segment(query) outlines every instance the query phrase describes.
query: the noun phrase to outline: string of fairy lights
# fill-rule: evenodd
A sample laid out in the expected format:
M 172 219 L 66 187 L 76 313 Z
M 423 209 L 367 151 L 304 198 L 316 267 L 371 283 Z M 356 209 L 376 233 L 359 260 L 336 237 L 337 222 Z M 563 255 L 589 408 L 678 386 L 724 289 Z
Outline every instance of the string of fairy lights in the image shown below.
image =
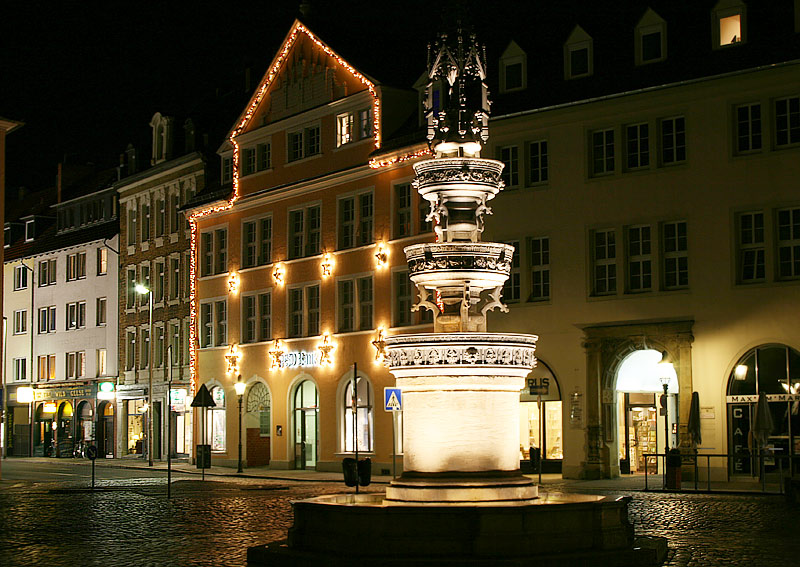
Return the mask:
M 231 209 L 239 198 L 240 177 L 239 173 L 240 147 L 236 139 L 248 126 L 268 91 L 270 86 L 283 70 L 293 47 L 300 37 L 305 37 L 324 53 L 335 61 L 355 79 L 363 84 L 372 96 L 373 140 L 374 149 L 379 149 L 381 145 L 381 105 L 376 85 L 353 67 L 319 39 L 306 27 L 298 21 L 295 21 L 278 54 L 248 103 L 247 107 L 229 136 L 229 140 L 233 148 L 232 165 L 232 180 L 233 188 L 231 196 L 227 201 L 196 210 L 189 215 L 190 235 L 190 345 L 189 353 L 190 363 L 190 386 L 193 396 L 197 387 L 197 343 L 198 339 L 197 318 L 196 278 L 197 270 L 197 241 L 198 221 L 204 217 Z M 399 164 L 415 159 L 432 155 L 431 151 L 426 147 L 411 152 L 386 158 L 372 158 L 369 162 L 369 168 L 377 169 Z M 323 266 L 323 271 L 331 269 L 332 265 Z M 379 263 L 384 266 L 386 262 L 379 259 Z

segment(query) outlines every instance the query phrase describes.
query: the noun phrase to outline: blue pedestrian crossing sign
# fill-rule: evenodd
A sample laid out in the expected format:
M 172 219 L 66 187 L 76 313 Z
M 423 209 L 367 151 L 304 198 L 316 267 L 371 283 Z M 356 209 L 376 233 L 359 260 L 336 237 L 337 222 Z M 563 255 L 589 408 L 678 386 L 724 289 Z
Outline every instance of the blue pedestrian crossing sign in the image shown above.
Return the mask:
M 385 411 L 389 412 L 394 411 L 402 411 L 402 397 L 400 388 L 385 387 L 384 391 Z

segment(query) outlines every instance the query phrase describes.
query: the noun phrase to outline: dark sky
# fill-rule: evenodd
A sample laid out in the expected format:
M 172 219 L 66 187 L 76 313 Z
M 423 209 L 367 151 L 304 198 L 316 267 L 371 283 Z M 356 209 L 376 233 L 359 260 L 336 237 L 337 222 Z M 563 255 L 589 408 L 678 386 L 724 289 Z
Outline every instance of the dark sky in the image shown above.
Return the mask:
M 34 190 L 53 186 L 59 161 L 112 166 L 129 141 L 148 140 L 148 123 L 154 112 L 178 113 L 218 93 L 236 91 L 244 102 L 244 68 L 253 68 L 253 81 L 257 83 L 298 13 L 298 0 L 193 2 L 149 1 L 106 2 L 32 1 L 4 3 L 0 16 L 3 26 L 0 43 L 0 116 L 26 122 L 7 139 L 7 190 L 14 196 L 19 185 Z M 307 24 L 326 39 L 324 29 L 346 32 L 337 40 L 342 49 L 356 57 L 369 57 L 371 41 L 395 43 L 398 52 L 405 53 L 404 44 L 412 44 L 415 73 L 425 70 L 425 37 L 439 26 L 439 10 L 424 2 L 381 2 L 361 0 L 315 1 Z

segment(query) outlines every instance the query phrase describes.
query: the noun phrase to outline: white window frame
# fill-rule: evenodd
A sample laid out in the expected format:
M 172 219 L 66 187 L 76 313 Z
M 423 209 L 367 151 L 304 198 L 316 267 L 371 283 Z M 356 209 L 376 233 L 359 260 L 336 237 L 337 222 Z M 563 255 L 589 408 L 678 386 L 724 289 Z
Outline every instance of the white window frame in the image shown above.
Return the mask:
M 228 309 L 226 297 L 217 297 L 201 301 L 199 304 L 198 315 L 198 336 L 200 348 L 211 348 L 227 345 L 227 331 Z
M 733 110 L 734 138 L 734 154 L 739 155 L 758 153 L 762 151 L 764 146 L 763 133 L 764 116 L 761 102 L 754 102 L 736 105 Z M 757 109 L 757 116 L 754 116 L 754 109 Z
M 97 297 L 96 300 L 96 326 L 100 327 L 107 325 L 107 297 Z
M 321 292 L 320 281 L 315 281 L 289 286 L 287 286 L 286 298 L 287 320 L 287 335 L 291 338 L 314 336 L 318 336 L 320 332 Z M 293 330 L 294 322 L 293 317 L 299 317 L 300 325 L 299 334 Z M 310 307 L 312 297 L 315 292 L 316 294 L 317 308 Z M 293 301 L 295 297 L 300 297 L 300 303 L 297 309 L 293 309 Z M 315 330 L 317 331 L 312 336 L 311 332 Z M 295 294 L 299 292 L 299 296 Z
M 13 316 L 13 335 L 26 334 L 27 332 L 27 310 L 15 310 Z
M 287 213 L 287 246 L 289 259 L 312 257 L 322 253 L 322 205 L 318 202 L 291 208 Z M 298 232 L 295 225 L 294 214 L 299 214 L 302 226 Z M 312 226 L 311 219 L 312 210 L 316 210 L 316 218 L 317 226 Z M 316 246 L 312 247 L 313 242 Z
M 723 49 L 737 46 L 747 42 L 747 13 L 746 4 L 740 0 L 720 0 L 713 9 L 712 16 L 712 49 Z M 739 34 L 737 42 L 726 39 L 731 36 L 729 32 L 724 36 L 722 34 L 722 29 L 724 25 L 724 21 L 729 18 L 739 17 Z
M 662 166 L 669 166 L 681 164 L 687 162 L 687 122 L 684 115 L 676 115 L 659 119 L 659 132 L 660 150 L 659 155 Z M 671 138 L 673 156 L 672 159 L 667 160 L 667 137 Z M 669 135 L 665 131 L 665 124 L 672 121 L 672 131 Z M 679 120 L 682 120 L 683 129 L 680 132 L 676 127 Z M 682 149 L 683 156 L 679 158 L 679 154 Z M 680 137 L 682 136 L 682 144 L 680 144 Z
M 28 271 L 29 269 L 26 265 L 22 264 L 14 267 L 14 291 L 18 291 L 22 290 L 27 289 L 28 285 Z
M 358 451 L 369 453 L 374 452 L 374 388 L 367 377 L 359 373 L 356 379 L 356 392 L 357 396 L 356 407 L 356 424 L 358 428 Z M 353 439 L 352 378 L 346 378 L 342 384 L 339 397 L 341 405 L 340 422 L 340 445 L 342 453 L 354 453 Z M 365 385 L 366 392 L 362 391 L 361 385 Z M 362 399 L 359 394 L 363 395 L 367 400 Z
M 374 329 L 375 307 L 375 299 L 374 272 L 367 272 L 336 278 L 336 325 L 337 333 L 345 333 L 369 330 Z M 352 290 L 352 303 L 347 304 L 352 308 L 352 328 L 344 327 L 344 311 L 345 305 L 342 300 L 343 285 L 350 285 Z M 364 298 L 365 288 L 368 288 L 370 296 L 368 300 Z
M 618 246 L 615 229 L 611 228 L 607 229 L 599 229 L 591 231 L 592 270 L 591 274 L 592 288 L 592 296 L 612 296 L 617 294 L 618 286 L 618 272 L 616 262 Z M 605 235 L 603 244 L 599 247 L 597 238 L 599 234 Z M 598 275 L 598 267 L 604 268 L 604 273 L 601 278 Z M 598 283 L 603 281 L 605 289 L 599 289 Z M 602 249 L 603 253 L 602 257 L 597 253 Z M 610 239 L 614 242 L 609 243 Z
M 243 269 L 260 266 L 268 265 L 272 263 L 273 234 L 273 216 L 270 214 L 259 216 L 242 220 L 241 237 L 242 250 L 241 263 Z M 253 241 L 248 241 L 247 236 L 252 227 Z M 248 258 L 252 255 L 252 261 Z
M 375 243 L 375 202 L 374 189 L 370 188 L 342 195 L 337 198 L 337 250 L 347 250 Z M 344 218 L 344 202 L 352 202 L 353 208 L 353 218 L 346 222 Z M 369 200 L 370 214 L 365 216 L 363 209 L 365 199 Z
M 543 185 L 549 183 L 549 164 L 548 139 L 540 139 L 531 141 L 527 143 L 527 161 L 526 165 L 527 169 L 529 185 Z
M 667 26 L 665 21 L 654 11 L 649 7 L 639 21 L 635 29 L 635 65 L 645 65 L 655 63 L 666 60 L 667 56 Z M 659 33 L 660 53 L 659 57 L 648 59 L 644 59 L 644 47 L 643 43 L 645 37 L 655 33 Z
M 627 226 L 625 230 L 626 238 L 626 257 L 627 293 L 645 293 L 653 290 L 654 263 L 653 258 L 653 231 L 649 224 Z M 638 270 L 638 274 L 634 275 L 634 270 Z
M 667 290 L 688 289 L 688 224 L 686 220 L 680 221 L 670 221 L 662 223 L 661 232 L 662 266 L 662 281 L 663 289 Z M 673 284 L 667 283 L 667 278 L 670 273 L 675 273 L 675 280 Z M 680 234 L 681 226 L 683 227 L 683 235 Z M 685 278 L 685 284 L 681 280 Z M 669 230 L 671 234 L 667 235 Z
M 531 276 L 531 293 L 529 297 L 529 302 L 534 302 L 549 301 L 551 297 L 550 244 L 550 239 L 547 235 L 540 237 L 531 237 L 528 241 Z M 537 289 L 541 290 L 537 294 Z
M 567 80 L 585 77 L 592 76 L 594 71 L 593 62 L 593 39 L 577 24 L 564 45 L 564 76 Z M 572 53 L 586 49 L 588 58 L 587 65 L 587 71 L 584 73 L 577 73 L 572 70 Z
M 21 381 L 28 381 L 27 372 L 27 359 L 23 357 L 15 357 L 13 360 L 14 381 L 20 382 Z
M 592 177 L 600 177 L 614 174 L 616 170 L 618 161 L 617 158 L 618 153 L 616 147 L 617 145 L 615 127 L 597 129 L 590 132 L 590 169 Z M 602 135 L 601 143 L 597 144 L 597 136 Z M 598 150 L 602 150 L 602 155 L 598 157 Z M 609 143 L 609 133 L 611 137 L 610 144 Z M 598 168 L 598 163 L 603 166 Z M 609 145 L 612 148 L 609 153 Z
M 635 123 L 627 124 L 623 127 L 624 131 L 625 167 L 627 171 L 648 169 L 650 168 L 652 148 L 651 135 L 651 128 L 648 122 Z M 645 145 L 645 150 L 641 147 Z

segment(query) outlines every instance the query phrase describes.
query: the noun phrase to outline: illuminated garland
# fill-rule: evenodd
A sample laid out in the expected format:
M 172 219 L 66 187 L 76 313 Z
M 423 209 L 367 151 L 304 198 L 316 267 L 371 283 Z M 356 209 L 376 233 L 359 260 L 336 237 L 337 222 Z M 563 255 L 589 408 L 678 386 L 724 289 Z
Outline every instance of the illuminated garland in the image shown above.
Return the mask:
M 282 49 L 252 98 L 244 115 L 228 138 L 234 148 L 232 161 L 233 175 L 233 189 L 232 196 L 227 202 L 196 211 L 189 216 L 190 234 L 190 341 L 189 349 L 190 359 L 190 385 L 191 395 L 195 394 L 197 383 L 197 339 L 196 264 L 197 220 L 212 214 L 230 209 L 239 198 L 239 169 L 240 149 L 235 139 L 249 123 L 271 84 L 283 66 L 300 33 L 304 34 L 327 55 L 334 59 L 356 79 L 364 85 L 373 97 L 373 128 L 374 148 L 379 149 L 381 140 L 379 127 L 381 114 L 380 102 L 375 85 L 327 46 L 298 21 L 296 20 L 285 41 Z
M 369 167 L 373 169 L 377 169 L 399 163 L 402 163 L 407 161 L 425 156 L 433 156 L 434 154 L 430 149 L 425 148 L 413 152 L 389 158 L 380 159 L 374 158 L 369 161 Z

